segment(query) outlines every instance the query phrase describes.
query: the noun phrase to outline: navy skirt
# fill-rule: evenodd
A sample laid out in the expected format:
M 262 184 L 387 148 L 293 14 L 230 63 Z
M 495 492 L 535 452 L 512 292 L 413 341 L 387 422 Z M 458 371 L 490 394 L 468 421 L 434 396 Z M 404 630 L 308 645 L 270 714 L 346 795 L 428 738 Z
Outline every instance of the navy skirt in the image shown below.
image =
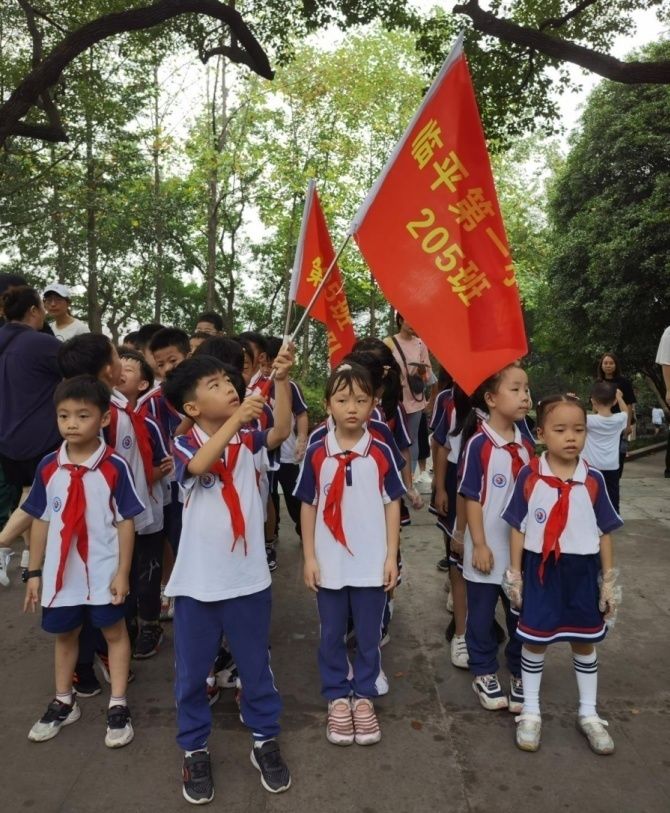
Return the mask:
M 599 595 L 598 576 L 602 567 L 599 554 L 582 555 L 572 554 L 562 554 L 556 564 L 552 554 L 545 564 L 543 584 L 539 578 L 540 554 L 524 550 L 523 561 L 523 600 L 516 635 L 524 642 L 541 645 L 562 641 L 592 643 L 603 640 L 607 630 L 602 614 L 598 608 Z

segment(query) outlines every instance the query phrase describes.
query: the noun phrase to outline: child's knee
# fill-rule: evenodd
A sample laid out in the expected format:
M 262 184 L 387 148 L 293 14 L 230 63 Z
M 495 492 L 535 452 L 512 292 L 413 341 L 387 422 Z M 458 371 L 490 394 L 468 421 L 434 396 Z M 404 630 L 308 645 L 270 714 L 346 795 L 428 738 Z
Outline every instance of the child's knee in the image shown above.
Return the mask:
M 589 643 L 575 642 L 571 642 L 571 647 L 574 654 L 585 656 L 586 655 L 591 655 L 595 650 L 594 645 Z
M 113 625 L 106 627 L 101 630 L 104 637 L 108 645 L 122 643 L 124 640 L 129 641 L 125 619 L 121 619 Z

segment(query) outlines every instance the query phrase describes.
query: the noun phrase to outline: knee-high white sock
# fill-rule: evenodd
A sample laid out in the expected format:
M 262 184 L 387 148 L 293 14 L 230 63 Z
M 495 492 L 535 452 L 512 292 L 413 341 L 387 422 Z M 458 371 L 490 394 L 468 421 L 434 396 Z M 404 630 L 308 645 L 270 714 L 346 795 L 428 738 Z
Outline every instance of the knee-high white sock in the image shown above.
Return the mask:
M 531 651 L 524 646 L 521 655 L 521 673 L 523 685 L 524 698 L 523 713 L 540 715 L 539 695 L 543 669 L 545 657 L 545 653 L 536 653 Z
M 598 664 L 597 655 L 595 651 L 588 655 L 580 655 L 573 653 L 573 663 L 575 670 L 578 687 L 579 697 L 579 716 L 591 716 L 596 715 L 597 685 L 597 676 Z

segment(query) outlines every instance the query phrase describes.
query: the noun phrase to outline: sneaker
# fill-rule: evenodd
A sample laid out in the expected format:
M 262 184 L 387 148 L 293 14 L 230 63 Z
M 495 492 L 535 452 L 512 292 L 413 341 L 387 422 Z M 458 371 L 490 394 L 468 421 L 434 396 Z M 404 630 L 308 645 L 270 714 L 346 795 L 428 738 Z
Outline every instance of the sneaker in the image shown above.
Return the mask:
M 10 548 L 2 547 L 4 548 L 0 548 L 0 586 L 8 587 L 10 583 L 10 580 L 7 572 L 12 553 Z
M 343 746 L 347 746 L 353 744 L 354 740 L 354 726 L 350 698 L 339 698 L 328 703 L 327 729 L 326 734 L 327 740 L 333 744 Z
M 473 690 L 478 697 L 481 704 L 486 710 L 495 710 L 506 709 L 508 706 L 508 700 L 502 690 L 500 683 L 496 674 L 483 675 L 476 676 L 472 684 Z
M 354 698 L 352 706 L 352 714 L 355 732 L 355 742 L 360 745 L 367 745 L 374 744 L 380 741 L 381 737 L 381 732 L 372 701 L 367 698 Z
M 161 621 L 173 621 L 174 617 L 174 597 L 167 597 L 161 594 L 161 603 L 159 619 Z
M 116 705 L 109 708 L 107 714 L 107 730 L 105 740 L 105 745 L 110 748 L 119 748 L 128 744 L 133 740 L 134 736 L 130 713 L 128 707 L 123 705 Z
M 261 783 L 266 790 L 272 793 L 278 793 L 288 790 L 291 784 L 291 778 L 289 770 L 281 755 L 279 745 L 275 739 L 266 740 L 262 745 L 253 745 L 250 757 L 252 763 L 259 771 L 261 775 Z
M 239 676 L 237 667 L 234 662 L 231 665 L 226 667 L 215 673 L 217 685 L 221 688 L 226 689 L 236 689 Z
M 136 659 L 146 659 L 156 655 L 163 638 L 163 631 L 160 624 L 148 623 L 141 625 L 135 645 L 133 656 Z
M 73 673 L 72 683 L 74 692 L 77 696 L 85 698 L 97 696 L 101 693 L 102 689 L 100 684 L 95 675 L 92 665 L 88 665 L 78 664 L 78 670 Z
M 508 708 L 511 713 L 518 714 L 522 714 L 524 701 L 523 686 L 521 677 L 511 676 L 510 683 L 510 689 L 508 697 Z
M 276 550 L 274 543 L 273 544 L 265 546 L 267 561 L 269 569 L 271 573 L 275 571 L 278 567 Z
M 453 666 L 463 669 L 468 669 L 469 665 L 469 656 L 465 639 L 465 634 L 461 635 L 454 635 L 451 641 L 450 647 L 451 651 L 451 662 Z
M 590 716 L 578 716 L 576 723 L 578 730 L 587 738 L 589 745 L 594 753 L 601 755 L 605 755 L 612 754 L 615 749 L 614 743 L 607 730 L 608 723 L 600 718 L 596 715 Z
M 56 736 L 59 732 L 62 726 L 70 725 L 78 720 L 81 716 L 81 711 L 75 699 L 71 705 L 70 705 L 54 699 L 48 706 L 46 711 L 42 718 L 33 725 L 28 735 L 28 739 L 34 742 L 40 742 L 48 740 Z
M 220 699 L 220 688 L 216 682 L 210 684 L 208 679 L 206 686 L 208 701 L 209 705 L 212 706 Z
M 208 751 L 200 750 L 192 753 L 184 758 L 182 771 L 183 781 L 183 797 L 192 804 L 205 804 L 211 802 L 214 797 L 214 789 L 212 777 L 210 755 Z
M 515 718 L 516 728 L 516 744 L 518 748 L 525 751 L 534 752 L 538 750 L 540 746 L 541 724 L 541 715 L 523 713 Z
M 106 683 L 111 684 L 111 677 L 109 669 L 109 659 L 107 654 L 96 652 L 94 658 L 95 658 L 95 662 L 99 667 Z M 130 684 L 135 680 L 135 674 L 133 670 L 129 668 L 127 683 Z
M 450 567 L 449 559 L 446 555 L 445 557 L 438 561 L 436 565 L 438 571 L 444 572 L 448 572 Z
M 382 628 L 380 643 L 379 644 L 380 648 L 386 646 L 390 641 L 390 634 L 388 625 Z

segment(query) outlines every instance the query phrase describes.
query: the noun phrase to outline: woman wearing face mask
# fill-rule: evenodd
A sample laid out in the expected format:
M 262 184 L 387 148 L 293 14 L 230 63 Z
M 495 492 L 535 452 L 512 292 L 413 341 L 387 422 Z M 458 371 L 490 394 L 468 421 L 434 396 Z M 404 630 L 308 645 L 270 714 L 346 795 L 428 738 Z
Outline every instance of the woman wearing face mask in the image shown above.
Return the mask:
M 90 332 L 87 325 L 73 316 L 70 311 L 70 292 L 67 286 L 57 282 L 49 285 L 44 291 L 43 298 L 47 315 L 54 320 L 53 327 L 54 336 L 61 341 L 65 341 L 78 335 Z

